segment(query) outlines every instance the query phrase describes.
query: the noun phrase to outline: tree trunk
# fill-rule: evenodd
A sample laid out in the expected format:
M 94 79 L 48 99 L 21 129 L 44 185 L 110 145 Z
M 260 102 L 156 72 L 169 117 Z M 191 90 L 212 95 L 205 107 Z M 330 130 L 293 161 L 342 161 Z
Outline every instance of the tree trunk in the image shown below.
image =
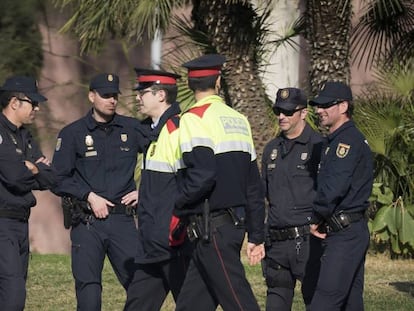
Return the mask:
M 342 81 L 349 84 L 350 78 L 350 47 L 349 42 L 351 23 L 351 16 L 352 8 L 351 1 L 325 0 L 308 0 L 306 13 L 307 21 L 309 27 L 307 38 L 310 44 L 310 66 L 309 79 L 312 93 L 315 94 L 326 80 Z
M 257 60 L 256 45 L 258 41 L 257 32 L 254 28 L 256 15 L 251 4 L 227 4 L 222 0 L 194 0 L 192 15 L 195 29 L 206 33 L 209 37 L 212 50 L 206 52 L 216 52 L 226 56 L 227 60 L 224 70 L 224 93 L 227 103 L 243 114 L 248 118 L 251 125 L 259 161 L 265 144 L 274 134 L 274 126 L 272 122 L 272 114 L 264 86 L 261 80 Z M 232 71 L 225 70 L 232 67 Z

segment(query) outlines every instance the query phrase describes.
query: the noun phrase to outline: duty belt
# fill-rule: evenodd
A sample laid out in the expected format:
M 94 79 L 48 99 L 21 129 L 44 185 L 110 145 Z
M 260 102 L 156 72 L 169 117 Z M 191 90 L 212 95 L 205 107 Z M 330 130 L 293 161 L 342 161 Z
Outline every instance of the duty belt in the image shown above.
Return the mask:
M 326 220 L 326 228 L 327 232 L 337 232 L 342 230 L 346 228 L 352 223 L 357 222 L 364 218 L 366 213 L 362 212 L 347 213 L 343 211 L 340 211 Z
M 310 231 L 309 225 L 305 225 L 303 226 L 292 227 L 281 229 L 269 228 L 269 236 L 272 241 L 281 241 L 298 238 L 299 237 L 307 235 L 311 232 Z
M 210 235 L 210 232 L 205 232 L 206 228 L 205 228 L 203 219 L 203 215 L 197 214 L 196 215 L 192 215 L 188 217 L 187 231 L 187 235 L 190 241 L 196 240 L 202 237 L 205 238 L 207 236 L 206 241 Z M 213 228 L 217 228 L 223 225 L 228 224 L 238 224 L 238 223 L 227 209 L 222 211 L 218 211 L 212 212 L 209 218 L 209 222 L 208 231 L 210 231 L 209 227 Z
M 112 214 L 122 214 L 131 215 L 135 215 L 136 209 L 136 207 L 135 206 L 120 204 L 115 204 L 115 206 L 109 208 L 109 213 Z
M 28 221 L 30 214 L 30 209 L 26 210 L 19 211 L 10 209 L 0 209 L 0 218 L 7 218 L 16 219 L 21 221 L 26 222 Z

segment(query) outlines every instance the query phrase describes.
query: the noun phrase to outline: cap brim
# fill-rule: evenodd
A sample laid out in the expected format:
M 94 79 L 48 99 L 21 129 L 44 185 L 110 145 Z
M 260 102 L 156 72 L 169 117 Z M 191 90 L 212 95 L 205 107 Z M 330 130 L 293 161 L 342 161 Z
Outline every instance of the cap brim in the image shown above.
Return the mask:
M 337 98 L 323 96 L 319 96 L 313 99 L 314 100 L 309 101 L 309 104 L 312 106 L 324 106 L 336 101 L 337 101 Z
M 280 108 L 286 110 L 295 110 L 298 106 L 301 107 L 306 107 L 306 104 L 294 102 L 282 102 L 274 105 L 274 107 Z
M 47 98 L 42 95 L 38 93 L 24 93 L 29 99 L 35 102 L 43 102 L 47 101 Z
M 113 94 L 121 94 L 120 90 L 116 88 L 110 87 L 106 88 L 93 89 L 100 95 Z

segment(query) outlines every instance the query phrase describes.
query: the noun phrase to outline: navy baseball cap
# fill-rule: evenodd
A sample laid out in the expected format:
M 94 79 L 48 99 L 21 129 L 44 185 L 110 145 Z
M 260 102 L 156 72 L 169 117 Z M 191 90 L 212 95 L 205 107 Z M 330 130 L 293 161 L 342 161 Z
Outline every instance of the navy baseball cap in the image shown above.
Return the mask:
M 158 70 L 147 69 L 141 68 L 134 68 L 137 76 L 137 84 L 133 90 L 140 90 L 145 89 L 154 85 L 160 84 L 169 85 L 177 85 L 177 79 L 181 78 L 181 75 L 169 72 Z
M 89 89 L 91 91 L 95 90 L 100 95 L 113 94 L 117 94 L 121 93 L 119 89 L 119 78 L 117 75 L 108 73 L 102 73 L 92 78 Z
M 313 100 L 309 101 L 310 105 L 325 108 L 335 105 L 342 101 L 352 101 L 352 92 L 349 86 L 342 82 L 326 82 L 322 87 L 317 96 Z
M 198 78 L 217 75 L 220 75 L 222 67 L 226 60 L 225 56 L 217 54 L 207 54 L 202 56 L 185 63 L 181 65 L 188 69 L 188 78 Z
M 42 102 L 47 101 L 47 98 L 40 94 L 38 91 L 37 81 L 33 77 L 19 76 L 12 76 L 7 79 L 1 87 L 0 90 L 1 91 L 20 92 L 26 95 L 31 101 L 36 102 Z
M 305 94 L 301 89 L 288 87 L 289 88 L 282 88 L 277 91 L 276 99 L 273 108 L 278 108 L 289 111 L 292 111 L 299 107 L 307 107 L 307 98 Z

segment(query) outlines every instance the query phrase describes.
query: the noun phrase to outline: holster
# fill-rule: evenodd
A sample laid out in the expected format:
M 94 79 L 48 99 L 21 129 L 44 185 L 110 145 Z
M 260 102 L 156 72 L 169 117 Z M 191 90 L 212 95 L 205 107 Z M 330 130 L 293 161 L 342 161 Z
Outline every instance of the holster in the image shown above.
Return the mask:
M 62 203 L 64 226 L 67 230 L 72 226 L 76 226 L 87 218 L 90 213 L 87 202 L 79 200 L 75 198 L 67 196 L 63 196 L 62 199 Z

